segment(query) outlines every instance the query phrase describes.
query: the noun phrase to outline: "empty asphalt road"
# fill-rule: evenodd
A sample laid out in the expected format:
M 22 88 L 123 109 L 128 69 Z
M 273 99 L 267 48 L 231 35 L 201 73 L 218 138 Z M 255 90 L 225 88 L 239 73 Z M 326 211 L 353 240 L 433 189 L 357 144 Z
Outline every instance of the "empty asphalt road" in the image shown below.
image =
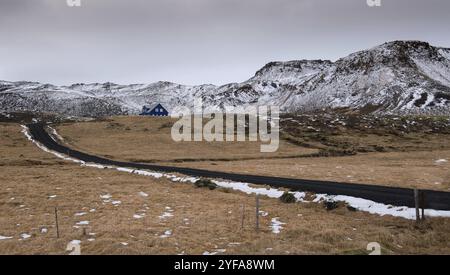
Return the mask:
M 344 195 L 371 200 L 376 202 L 398 206 L 403 206 L 414 207 L 414 191 L 411 189 L 362 184 L 345 183 L 339 182 L 299 179 L 251 175 L 239 174 L 187 168 L 117 161 L 104 158 L 74 150 L 53 140 L 46 131 L 44 124 L 37 123 L 27 125 L 27 126 L 32 137 L 49 149 L 86 162 L 107 165 L 149 170 L 170 173 L 179 173 L 197 177 L 216 178 L 233 181 L 243 182 L 262 185 L 267 185 L 278 188 L 288 188 L 294 191 L 306 191 L 320 194 L 339 195 Z M 426 199 L 425 208 L 440 210 L 450 210 L 450 192 L 423 190 Z

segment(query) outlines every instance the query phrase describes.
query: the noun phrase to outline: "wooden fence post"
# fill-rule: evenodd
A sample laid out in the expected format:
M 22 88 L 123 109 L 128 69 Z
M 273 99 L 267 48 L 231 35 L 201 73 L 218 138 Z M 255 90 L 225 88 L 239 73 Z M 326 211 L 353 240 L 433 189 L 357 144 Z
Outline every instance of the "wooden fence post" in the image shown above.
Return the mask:
M 418 189 L 414 189 L 414 196 L 415 206 L 416 218 L 416 222 L 419 222 L 420 220 L 420 213 L 419 206 L 420 208 L 419 201 L 420 203 L 419 198 L 419 191 Z
M 58 218 L 58 214 L 57 207 L 55 207 L 55 217 L 56 229 L 57 237 L 58 239 L 60 235 L 59 234 L 59 229 Z
M 256 198 L 256 231 L 259 231 L 259 196 L 257 193 Z
M 426 192 L 422 191 L 420 193 L 420 202 L 422 210 L 422 215 L 421 219 L 424 220 L 425 220 L 425 212 L 426 202 L 425 193 Z
M 241 231 L 244 227 L 244 223 L 245 213 L 245 204 L 242 205 L 242 210 L 241 225 Z

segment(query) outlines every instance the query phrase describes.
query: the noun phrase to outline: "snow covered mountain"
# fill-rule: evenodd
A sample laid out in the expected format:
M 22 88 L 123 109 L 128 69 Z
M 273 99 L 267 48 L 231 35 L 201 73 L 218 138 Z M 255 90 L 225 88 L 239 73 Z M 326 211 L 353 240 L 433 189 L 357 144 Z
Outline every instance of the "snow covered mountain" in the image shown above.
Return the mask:
M 162 103 L 169 111 L 177 105 L 192 106 L 194 98 L 202 98 L 205 106 L 245 106 L 250 104 L 267 105 L 278 105 L 283 112 L 302 111 L 311 111 L 326 108 L 349 108 L 381 114 L 450 114 L 450 49 L 434 47 L 425 42 L 413 41 L 394 41 L 363 51 L 352 54 L 335 62 L 318 60 L 310 61 L 306 60 L 268 63 L 251 78 L 243 83 L 233 83 L 221 86 L 207 85 L 189 86 L 166 82 L 147 84 L 119 85 L 111 83 L 99 84 L 76 84 L 69 86 L 56 86 L 31 82 L 14 82 L 0 81 L 0 109 L 7 112 L 18 111 L 51 112 L 74 116 L 100 116 L 138 113 L 145 104 Z

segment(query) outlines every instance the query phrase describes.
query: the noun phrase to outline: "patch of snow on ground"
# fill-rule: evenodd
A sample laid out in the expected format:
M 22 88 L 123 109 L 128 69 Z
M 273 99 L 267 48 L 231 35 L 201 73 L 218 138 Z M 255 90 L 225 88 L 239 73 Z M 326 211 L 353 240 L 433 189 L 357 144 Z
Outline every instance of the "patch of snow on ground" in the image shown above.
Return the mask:
M 106 200 L 108 200 L 112 198 L 113 197 L 109 194 L 104 194 L 106 195 L 100 195 L 100 198 Z
M 261 217 L 265 217 L 268 216 L 268 212 L 260 210 L 259 213 L 259 214 Z
M 56 141 L 62 141 L 62 142 L 64 141 L 63 137 L 59 135 L 60 134 L 56 131 L 57 130 L 49 126 L 48 127 L 52 132 L 53 136 L 55 136 L 58 140 L 55 140 Z
M 81 166 L 91 167 L 101 169 L 111 169 L 114 167 L 110 166 L 106 166 L 97 164 L 89 163 L 82 163 Z
M 80 245 L 81 243 L 81 241 L 79 240 L 72 240 L 70 243 L 73 245 Z
M 449 161 L 445 159 L 439 159 L 434 162 L 437 164 L 441 164 L 446 163 Z
M 107 203 L 112 202 L 110 203 L 114 206 L 119 206 L 122 202 L 119 200 L 112 200 L 112 196 L 110 194 L 106 194 L 104 195 L 100 195 L 101 200 L 102 198 L 103 203 Z M 95 212 L 95 209 L 91 209 L 90 212 Z
M 312 202 L 319 202 L 325 200 L 332 200 L 337 201 L 344 202 L 358 210 L 371 213 L 372 214 L 377 214 L 381 216 L 389 215 L 397 217 L 401 217 L 406 219 L 415 220 L 416 215 L 414 208 L 402 207 L 388 205 L 364 199 L 341 195 L 334 196 L 332 195 L 318 194 Z M 450 217 L 450 211 L 445 211 L 429 209 L 425 209 L 425 216 L 434 217 Z
M 144 197 L 148 197 L 148 194 L 142 191 L 138 193 L 140 195 L 138 196 Z
M 173 217 L 173 212 L 172 214 L 173 210 L 170 208 L 172 207 L 165 207 L 165 211 L 166 210 L 163 214 L 159 216 L 159 218 L 164 220 L 164 219 L 168 218 Z
M 133 218 L 137 219 L 141 219 L 145 217 L 145 213 L 141 214 L 135 214 L 134 213 Z
M 217 255 L 219 253 L 225 253 L 226 251 L 226 249 L 216 249 L 215 251 L 211 252 L 207 251 L 203 252 L 203 255 Z
M 0 240 L 4 240 L 11 239 L 14 237 L 10 237 L 2 236 L 0 234 Z
M 167 238 L 171 236 L 172 234 L 172 230 L 166 230 L 163 235 L 160 236 L 160 238 Z
M 145 176 L 151 176 L 156 178 L 160 178 L 164 176 L 162 175 L 164 174 L 156 172 L 152 172 L 141 170 L 129 169 L 131 168 L 116 167 L 118 168 L 114 168 L 118 171 L 131 173 Z
M 277 189 L 271 188 L 268 189 L 264 188 L 260 188 L 250 187 L 248 183 L 232 182 L 213 180 L 212 182 L 223 188 L 228 188 L 246 193 L 247 194 L 255 194 L 264 195 L 273 198 L 279 198 L 284 192 Z
M 277 234 L 279 234 L 283 228 L 282 225 L 286 224 L 282 222 L 280 222 L 278 217 L 274 217 L 276 218 L 272 218 L 271 222 L 271 226 L 270 226 L 272 230 L 272 233 Z
M 26 239 L 31 238 L 31 235 L 26 233 L 24 233 L 19 236 L 23 239 Z

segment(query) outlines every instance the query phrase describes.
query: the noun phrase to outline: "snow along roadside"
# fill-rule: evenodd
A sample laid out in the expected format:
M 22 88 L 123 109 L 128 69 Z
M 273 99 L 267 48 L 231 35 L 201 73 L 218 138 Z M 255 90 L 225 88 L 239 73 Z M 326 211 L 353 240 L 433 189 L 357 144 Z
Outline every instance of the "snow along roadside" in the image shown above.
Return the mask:
M 355 209 L 373 214 L 377 214 L 381 216 L 388 215 L 414 220 L 415 218 L 415 208 L 393 206 L 375 202 L 365 199 L 341 195 L 316 194 L 315 198 L 312 202 L 319 202 L 325 200 L 344 202 Z M 93 163 L 87 163 L 83 161 L 69 157 L 49 149 L 32 138 L 27 127 L 21 124 L 22 131 L 26 137 L 44 151 L 52 154 L 61 159 L 78 163 L 82 166 L 104 169 L 112 169 L 123 172 L 158 178 L 164 177 L 174 182 L 189 182 L 194 183 L 200 178 L 187 176 L 178 176 L 171 174 L 132 169 L 123 167 L 110 166 L 106 166 Z M 243 192 L 247 194 L 255 194 L 267 196 L 271 198 L 278 198 L 285 192 L 278 189 L 272 188 L 261 188 L 251 187 L 248 183 L 217 180 L 211 180 L 216 184 L 221 187 L 235 190 Z M 425 215 L 429 217 L 450 217 L 450 211 L 446 211 L 429 209 L 425 209 Z M 295 192 L 289 192 L 294 195 L 298 202 L 310 202 L 305 199 L 306 193 L 297 191 Z M 54 129 L 52 129 L 54 135 L 60 137 Z

